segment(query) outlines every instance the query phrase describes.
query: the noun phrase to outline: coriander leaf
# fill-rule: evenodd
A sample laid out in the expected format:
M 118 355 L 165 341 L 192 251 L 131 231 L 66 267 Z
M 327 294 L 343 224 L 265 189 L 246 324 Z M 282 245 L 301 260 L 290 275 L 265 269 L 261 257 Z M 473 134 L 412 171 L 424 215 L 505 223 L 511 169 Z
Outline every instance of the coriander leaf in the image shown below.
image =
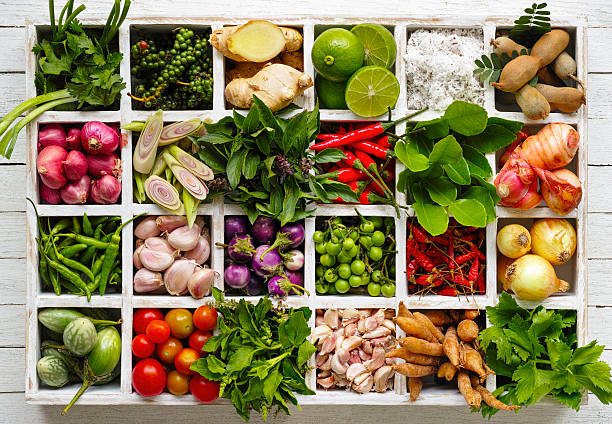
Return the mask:
M 442 166 L 445 173 L 451 180 L 457 184 L 462 185 L 469 185 L 471 181 L 470 177 L 470 173 L 468 165 L 465 159 L 462 156 L 460 159 L 454 162 L 446 164 Z
M 520 363 L 520 361 L 514 361 L 514 360 L 507 362 L 513 365 L 509 365 L 501 359 L 499 359 L 499 355 L 494 347 L 491 346 L 485 351 L 486 355 L 486 360 L 487 366 L 491 368 L 497 375 L 506 377 L 511 378 L 514 371 L 517 363 Z
M 448 178 L 444 177 L 440 177 L 435 179 L 430 180 L 425 187 L 431 198 L 434 202 L 442 206 L 448 206 L 456 200 L 457 194 L 457 188 L 455 184 L 451 182 Z
M 497 358 L 502 360 L 506 363 L 510 363 L 512 358 L 512 346 L 510 341 L 502 328 L 497 326 L 493 326 L 485 329 L 480 332 L 479 337 L 482 346 L 484 350 L 488 349 L 489 345 L 494 344 L 497 351 Z
M 394 150 L 399 160 L 406 165 L 409 170 L 413 172 L 423 171 L 429 168 L 429 159 L 418 151 L 416 147 L 413 143 L 407 143 L 399 140 L 395 145 Z
M 463 152 L 461 147 L 454 136 L 450 135 L 435 143 L 432 151 L 429 157 L 429 161 L 432 163 L 448 164 L 453 163 L 461 159 Z
M 478 105 L 459 100 L 455 100 L 452 104 L 447 107 L 444 116 L 444 120 L 446 120 L 452 130 L 465 136 L 473 136 L 482 133 L 487 124 L 487 113 L 485 109 Z
M 487 212 L 485 206 L 479 201 L 475 199 L 458 199 L 450 204 L 447 211 L 454 217 L 456 221 L 462 225 L 480 227 L 485 227 L 487 223 Z
M 489 153 L 494 152 L 508 145 L 514 141 L 516 137 L 515 133 L 500 125 L 492 124 L 486 127 L 482 133 L 466 138 L 465 143 L 472 146 L 483 153 Z
M 431 120 L 425 121 L 420 121 L 413 127 L 412 131 L 422 128 L 424 128 L 424 130 L 417 132 L 427 138 L 433 140 L 440 139 L 446 137 L 449 133 L 450 129 L 447 121 L 441 118 L 436 118 Z
M 297 366 L 300 367 L 307 363 L 309 359 L 317 350 L 317 349 L 310 341 L 306 340 L 299 346 L 298 353 L 297 362 Z
M 604 345 L 596 345 L 597 341 L 593 340 L 587 345 L 578 348 L 574 351 L 572 359 L 569 365 L 572 366 L 584 365 L 589 363 L 596 362 L 600 357 L 604 349 Z
M 442 206 L 416 201 L 412 206 L 414 208 L 419 224 L 430 234 L 434 236 L 442 234 L 447 230 L 449 219 L 448 214 Z
M 578 366 L 573 368 L 573 373 L 577 381 L 593 393 L 605 404 L 612 402 L 612 381 L 610 378 L 610 367 L 604 362 L 597 362 Z
M 314 157 L 314 162 L 321 164 L 326 163 L 337 162 L 346 159 L 346 155 L 339 149 L 333 148 L 328 148 L 330 149 L 325 149 L 317 152 Z

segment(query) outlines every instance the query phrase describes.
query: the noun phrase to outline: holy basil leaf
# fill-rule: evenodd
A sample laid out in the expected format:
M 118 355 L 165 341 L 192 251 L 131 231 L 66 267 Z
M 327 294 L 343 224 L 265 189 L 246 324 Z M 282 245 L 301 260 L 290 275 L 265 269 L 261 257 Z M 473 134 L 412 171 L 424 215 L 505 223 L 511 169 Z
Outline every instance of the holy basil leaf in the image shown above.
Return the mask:
M 278 123 L 277 118 L 273 114 L 269 108 L 255 95 L 253 95 L 253 103 L 252 108 L 257 109 L 259 120 L 264 127 L 269 128 L 275 131 L 275 134 L 282 131 Z
M 226 172 L 228 180 L 232 188 L 236 188 L 241 178 L 243 167 L 244 161 L 247 154 L 247 150 L 241 150 L 231 155 L 226 167 Z
M 424 128 L 424 130 L 419 131 L 419 134 L 429 139 L 434 140 L 440 139 L 447 136 L 449 133 L 450 129 L 447 121 L 441 118 L 436 118 L 431 120 L 425 121 L 420 121 L 413 127 L 412 131 L 422 128 Z
M 306 340 L 299 346 L 298 353 L 297 362 L 297 366 L 300 367 L 306 364 L 311 356 L 318 350 L 310 341 Z
M 484 205 L 477 200 L 473 199 L 458 199 L 449 206 L 448 211 L 455 219 L 459 223 L 466 226 L 485 227 L 487 223 L 487 213 Z
M 425 156 L 418 152 L 417 148 L 411 143 L 407 143 L 402 141 L 398 141 L 395 145 L 395 152 L 400 161 L 406 165 L 409 170 L 414 172 L 423 171 L 429 168 L 429 159 Z
M 310 329 L 302 311 L 296 311 L 285 321 L 279 325 L 278 332 L 279 341 L 283 346 L 284 348 L 299 347 L 306 339 L 310 334 Z
M 230 142 L 235 139 L 230 135 L 225 134 L 221 133 L 209 133 L 202 136 L 198 137 L 198 142 L 203 143 L 218 144 L 222 144 Z
M 239 130 L 243 130 L 243 123 L 245 119 L 245 115 L 240 114 L 235 108 L 232 113 L 233 115 L 233 121 L 235 125 Z
M 226 169 L 226 162 L 224 158 L 213 150 L 211 146 L 208 147 L 204 145 L 203 147 L 201 144 L 201 148 L 198 151 L 198 155 L 201 160 L 207 165 L 212 168 L 216 171 L 224 173 Z
M 488 178 L 492 176 L 493 172 L 489 162 L 485 155 L 470 145 L 464 144 L 462 147 L 463 151 L 463 155 L 467 162 L 471 174 L 475 174 L 480 176 L 484 178 Z
M 281 214 L 279 215 L 279 219 L 281 222 L 281 226 L 283 226 L 287 223 L 292 221 L 293 217 L 300 194 L 300 190 L 295 178 L 288 178 L 284 181 L 283 185 L 285 193 L 285 198 L 283 202 L 283 208 Z
M 509 120 L 497 117 L 489 117 L 488 120 L 487 125 L 499 125 L 504 127 L 515 134 L 519 132 L 523 127 L 524 123 L 520 121 Z
M 461 198 L 468 199 L 474 199 L 478 201 L 485 207 L 487 218 L 487 223 L 495 222 L 496 217 L 495 206 L 489 192 L 486 188 L 477 186 L 470 186 L 466 191 L 461 194 Z
M 303 111 L 290 119 L 284 132 L 282 138 L 280 145 L 282 151 L 286 154 L 290 151 L 293 146 L 301 146 L 307 139 L 306 128 L 308 124 L 308 111 Z
M 251 108 L 247 115 L 242 123 L 242 130 L 244 134 L 252 134 L 260 127 L 259 112 L 257 108 Z
M 282 211 L 283 195 L 282 189 L 278 186 L 271 187 L 270 196 L 270 208 L 273 212 L 276 217 Z
M 261 161 L 259 154 L 253 151 L 249 151 L 246 157 L 244 164 L 243 175 L 244 173 L 245 178 L 250 179 L 254 178 L 256 174 L 259 164 Z
M 226 370 L 227 373 L 231 373 L 240 371 L 247 367 L 251 362 L 252 358 L 256 351 L 254 347 L 248 346 L 242 346 L 233 353 L 227 365 Z
M 340 149 L 330 148 L 319 151 L 315 154 L 314 159 L 315 163 L 321 164 L 326 163 L 338 162 L 346 158 L 346 156 Z
M 471 180 L 469 168 L 467 162 L 462 156 L 461 159 L 451 163 L 445 164 L 442 166 L 445 173 L 452 181 L 460 185 L 469 185 Z
M 442 206 L 448 206 L 456 200 L 457 194 L 457 188 L 455 184 L 451 182 L 448 178 L 442 177 L 434 179 L 428 181 L 425 187 L 431 198 L 434 202 Z
M 335 191 L 345 202 L 355 203 L 359 202 L 359 196 L 346 184 L 337 182 L 330 180 L 326 180 L 324 186 L 327 191 L 331 189 Z
M 429 161 L 432 163 L 436 163 L 447 164 L 455 162 L 461 159 L 463 151 L 461 147 L 453 135 L 449 135 L 434 144 L 433 149 L 429 157 Z
M 514 141 L 516 137 L 516 134 L 502 126 L 495 124 L 491 124 L 486 127 L 482 133 L 466 138 L 465 142 L 483 153 L 489 153 L 494 152 L 508 145 Z
M 452 104 L 448 106 L 445 112 L 444 117 L 451 129 L 456 132 L 465 136 L 473 136 L 483 132 L 487 124 L 487 113 L 485 109 L 478 105 L 459 100 L 455 100 Z
M 448 214 L 442 206 L 426 203 L 416 202 L 411 206 L 414 208 L 419 224 L 430 234 L 434 236 L 442 234 L 447 230 L 449 219 Z

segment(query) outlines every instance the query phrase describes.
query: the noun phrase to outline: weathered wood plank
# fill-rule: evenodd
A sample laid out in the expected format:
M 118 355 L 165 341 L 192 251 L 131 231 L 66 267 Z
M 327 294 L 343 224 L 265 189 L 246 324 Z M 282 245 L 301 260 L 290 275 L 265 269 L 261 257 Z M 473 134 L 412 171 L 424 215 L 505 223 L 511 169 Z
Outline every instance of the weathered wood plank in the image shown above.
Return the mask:
M 588 151 L 588 165 L 612 165 L 612 150 L 607 142 L 609 138 L 609 134 L 612 134 L 612 119 L 588 119 L 588 139 L 587 143 Z M 591 106 L 589 104 L 589 112 Z
M 0 59 L 0 72 L 24 72 L 25 64 L 25 28 L 0 28 L 0 38 L 2 41 L 2 50 L 3 56 L 1 61 Z
M 587 30 L 588 48 L 588 69 L 590 73 L 612 72 L 612 63 L 609 59 L 608 55 L 602 53 L 608 50 L 612 42 L 612 28 L 604 28 L 598 27 L 596 28 L 590 28 Z
M 588 259 L 601 259 L 612 258 L 612 243 L 610 243 L 610 228 L 612 228 L 612 214 L 600 213 L 592 213 L 588 215 L 587 224 L 587 242 L 588 246 L 587 255 Z
M 1 215 L 2 219 L 0 219 L 0 234 L 2 234 L 2 239 L 0 243 L 0 258 L 8 259 L 13 258 L 25 259 L 25 213 L 19 212 L 8 212 Z M 25 274 L 22 275 L 25 279 Z
M 606 307 L 590 307 L 588 310 L 588 341 L 595 339 L 597 339 L 598 343 L 612 348 L 612 332 L 610 332 L 610 327 L 608 323 L 612 320 L 612 308 Z
M 610 184 L 612 181 L 612 166 L 589 166 L 588 171 L 588 212 L 612 212 L 612 205 L 609 198 L 610 190 Z
M 588 286 L 588 303 L 589 307 L 596 306 L 612 306 L 612 290 L 610 290 L 610 277 L 612 274 L 612 260 L 608 259 L 594 259 L 588 261 L 588 278 L 587 282 Z M 597 323 L 588 323 L 590 324 L 597 325 Z
M 0 92 L 3 94 L 0 97 L 0 113 L 4 115 L 25 100 L 25 74 L 0 74 Z
M 0 328 L 0 347 L 25 347 L 25 328 L 26 326 L 25 305 L 5 305 L 0 307 L 0 320 L 3 324 Z
M 0 400 L 5 393 L 18 392 L 23 392 L 25 384 L 25 362 L 22 360 L 25 354 L 25 348 L 0 348 L 0 363 L 5 364 L 3 370 L 0 374 Z
M 588 115 L 590 119 L 609 119 L 612 106 L 612 74 L 589 74 L 587 85 L 587 93 Z
M 0 259 L 0 271 L 2 274 L 2 295 L 0 298 L 0 305 L 21 305 L 25 304 L 26 297 L 26 286 L 25 282 L 26 268 L 26 263 L 25 259 Z
M 23 211 L 26 205 L 25 194 L 25 185 L 26 169 L 25 165 L 15 165 L 13 166 L 5 166 L 2 170 L 2 178 L 0 178 L 0 204 L 3 211 Z

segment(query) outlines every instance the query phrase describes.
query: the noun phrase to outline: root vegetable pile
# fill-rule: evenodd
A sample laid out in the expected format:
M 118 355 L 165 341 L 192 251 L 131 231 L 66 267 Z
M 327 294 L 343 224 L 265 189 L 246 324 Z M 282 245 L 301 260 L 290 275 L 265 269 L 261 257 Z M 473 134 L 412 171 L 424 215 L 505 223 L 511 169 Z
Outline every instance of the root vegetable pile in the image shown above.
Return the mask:
M 42 202 L 50 204 L 83 204 L 87 203 L 112 204 L 118 202 L 121 192 L 121 162 L 119 154 L 123 145 L 122 136 L 118 128 L 96 121 L 91 121 L 82 126 L 72 126 L 68 128 L 59 124 L 47 124 L 39 127 L 37 171 L 40 178 L 39 192 Z
M 395 345 L 395 326 L 391 320 L 395 311 L 382 309 L 349 309 L 337 309 L 317 310 L 314 329 L 311 335 L 311 340 L 316 347 L 317 386 L 326 390 L 334 388 L 344 388 L 360 393 L 366 393 L 373 391 L 381 393 L 393 388 L 395 360 L 385 356 L 385 350 Z
M 492 408 L 504 410 L 516 410 L 519 406 L 510 406 L 500 401 L 483 386 L 487 376 L 494 373 L 486 365 L 478 343 L 479 326 L 475 320 L 479 314 L 479 310 L 428 311 L 424 313 L 409 311 L 401 301 L 397 315 L 394 319 L 395 323 L 406 333 L 406 337 L 399 340 L 400 347 L 386 352 L 386 358 L 399 358 L 406 362 L 392 365 L 395 371 L 408 377 L 408 387 L 411 401 L 417 400 L 423 387 L 422 378 L 431 375 L 436 375 L 439 382 L 451 382 L 456 378 L 458 388 L 470 407 L 479 407 L 483 401 Z
M 460 226 L 452 221 L 446 232 L 439 236 L 429 236 L 416 220 L 408 222 L 407 253 L 407 276 L 409 293 L 420 295 L 434 294 L 446 296 L 454 296 L 486 293 L 486 279 L 485 275 L 486 259 L 485 230 L 476 228 Z
M 279 221 L 260 215 L 251 226 L 246 216 L 226 217 L 225 226 L 225 238 L 228 245 L 218 244 L 226 248 L 226 263 L 224 275 L 225 284 L 230 288 L 251 295 L 259 295 L 266 292 L 275 297 L 285 297 L 289 295 L 300 295 L 305 293 L 303 268 L 304 264 L 303 244 L 305 237 L 305 229 L 301 223 L 290 223 L 280 227 Z
M 365 218 L 361 216 L 359 218 L 349 217 L 332 217 L 318 224 L 318 229 L 313 235 L 318 264 L 315 269 L 316 281 L 316 289 L 318 294 L 363 294 L 367 293 L 371 296 L 380 296 L 391 297 L 395 296 L 395 257 L 397 253 L 394 235 L 394 218 L 370 217 Z
M 135 250 L 133 256 L 133 264 L 137 270 L 132 281 L 135 293 L 168 293 L 172 295 L 179 296 L 189 292 L 194 298 L 199 299 L 209 295 L 218 273 L 210 268 L 207 264 L 209 260 L 211 251 L 210 240 L 210 231 L 203 217 L 198 216 L 190 227 L 185 216 L 158 216 L 145 218 L 136 225 L 134 230 L 135 242 Z

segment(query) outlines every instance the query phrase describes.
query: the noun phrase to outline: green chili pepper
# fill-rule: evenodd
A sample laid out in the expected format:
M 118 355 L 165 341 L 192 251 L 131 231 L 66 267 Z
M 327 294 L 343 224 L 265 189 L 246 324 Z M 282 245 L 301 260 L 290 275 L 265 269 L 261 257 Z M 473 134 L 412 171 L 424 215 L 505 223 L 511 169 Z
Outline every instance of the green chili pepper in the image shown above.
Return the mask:
M 76 218 L 78 217 L 74 216 L 72 218 L 72 231 L 79 234 L 82 233 L 82 229 L 81 222 Z
M 96 246 L 89 246 L 79 258 L 79 262 L 83 263 L 84 264 L 90 263 L 94 255 L 96 250 Z
M 57 295 L 61 295 L 61 288 L 58 282 L 57 275 L 54 271 L 50 270 L 46 256 L 41 245 L 40 241 L 37 239 L 38 248 L 40 257 L 39 262 L 41 279 L 44 283 L 53 287 L 54 291 Z
M 91 270 L 84 265 L 74 260 L 67 258 L 57 251 L 55 244 L 53 244 L 54 253 L 59 261 L 60 262 L 67 267 L 78 271 L 84 274 L 92 281 L 94 280 L 94 276 Z
M 92 227 L 95 227 L 107 221 L 109 217 L 107 216 L 99 216 L 91 218 L 90 219 L 90 220 Z
M 78 253 L 88 248 L 88 246 L 84 244 L 75 244 L 64 248 L 60 250 L 60 252 L 63 256 L 67 258 L 71 258 L 77 254 Z M 81 263 L 85 263 L 87 261 L 80 261 Z
M 104 295 L 109 276 L 113 267 L 119 251 L 121 236 L 121 230 L 127 225 L 135 219 L 146 214 L 143 213 L 128 220 L 120 225 L 112 236 L 110 244 L 106 249 L 100 273 L 100 285 L 99 287 L 100 295 Z
M 50 231 L 49 236 L 55 235 L 67 228 L 71 227 L 71 220 L 68 218 L 61 218 Z
M 86 213 L 84 213 L 82 219 L 82 226 L 84 234 L 88 236 L 92 236 L 93 234 L 93 228 L 91 223 Z
M 89 246 L 94 246 L 98 249 L 106 249 L 110 244 L 90 237 L 72 233 L 63 233 L 61 234 L 57 234 L 58 236 L 71 238 L 72 239 L 79 243 L 87 244 Z
M 90 291 L 90 292 L 94 292 L 97 288 L 98 289 L 100 282 L 100 275 L 98 274 L 94 280 L 94 281 L 87 284 L 87 286 Z
M 93 265 L 92 268 L 92 272 L 96 275 L 98 274 L 102 265 L 102 263 L 104 259 L 104 255 L 101 255 L 100 257 L 95 260 Z
M 74 240 L 69 238 L 64 238 L 62 241 L 57 244 L 60 248 L 65 248 L 74 244 Z M 58 237 L 54 237 L 54 242 L 55 242 L 59 239 Z
M 91 292 L 87 286 L 77 273 L 74 272 L 67 267 L 62 264 L 52 260 L 48 256 L 48 262 L 49 266 L 55 270 L 63 277 L 80 289 L 84 290 L 87 296 L 88 302 L 91 298 Z

